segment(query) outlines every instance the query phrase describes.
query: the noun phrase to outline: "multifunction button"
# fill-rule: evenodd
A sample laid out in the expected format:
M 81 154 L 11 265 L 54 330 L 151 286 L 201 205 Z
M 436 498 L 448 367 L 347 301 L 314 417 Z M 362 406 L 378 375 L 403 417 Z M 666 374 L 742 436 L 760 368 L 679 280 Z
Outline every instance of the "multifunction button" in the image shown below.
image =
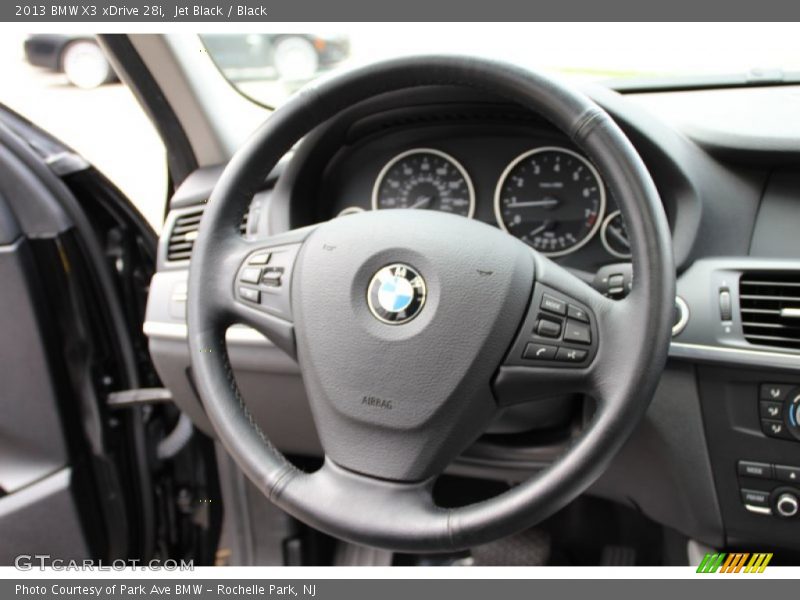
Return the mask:
M 299 248 L 299 244 L 289 244 L 257 250 L 248 255 L 238 270 L 235 287 L 236 297 L 241 301 L 247 304 L 280 317 L 289 318 L 291 313 L 290 309 L 289 280 L 291 271 Z
M 571 319 L 567 319 L 567 323 L 564 335 L 564 340 L 583 344 L 591 344 L 591 331 L 589 325 Z
M 258 283 L 261 277 L 262 269 L 258 267 L 247 267 L 242 269 L 239 279 L 242 283 Z
M 528 359 L 553 360 L 556 356 L 558 349 L 557 347 L 549 345 L 533 343 L 528 343 L 526 346 L 523 357 Z
M 560 315 L 565 315 L 567 311 L 567 305 L 565 301 L 547 294 L 543 294 L 540 306 L 543 310 Z
M 560 322 L 556 322 L 548 319 L 540 319 L 537 325 L 536 331 L 538 335 L 550 338 L 556 338 L 560 337 L 562 327 Z
M 585 323 L 589 323 L 589 318 L 587 313 L 581 308 L 574 305 L 569 305 L 567 313 L 568 317 Z
M 571 362 L 580 363 L 585 359 L 588 351 L 570 348 L 562 347 L 559 348 L 556 356 L 556 360 L 567 362 Z
M 284 272 L 284 268 L 280 267 L 269 267 L 264 270 L 261 280 L 263 284 L 274 287 L 280 286 L 282 283 L 282 277 Z
M 248 260 L 248 264 L 255 265 L 265 265 L 269 263 L 271 256 L 270 252 L 260 252 L 252 255 Z
M 260 302 L 260 291 L 256 289 L 240 286 L 239 289 L 239 293 L 242 299 L 246 300 L 250 302 L 256 303 Z
M 590 309 L 579 302 L 547 286 L 537 284 L 526 320 L 507 360 L 509 364 L 533 366 L 539 361 L 543 365 L 562 367 L 587 365 L 597 351 L 596 329 Z

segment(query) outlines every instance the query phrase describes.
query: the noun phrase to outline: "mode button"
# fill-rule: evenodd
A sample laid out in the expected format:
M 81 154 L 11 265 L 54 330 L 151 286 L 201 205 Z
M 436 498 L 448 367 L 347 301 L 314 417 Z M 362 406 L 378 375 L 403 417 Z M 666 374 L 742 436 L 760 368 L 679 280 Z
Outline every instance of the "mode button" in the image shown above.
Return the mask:
M 548 294 L 543 294 L 540 305 L 541 309 L 550 312 L 560 315 L 565 315 L 567 310 L 567 306 L 566 302 Z
M 771 479 L 773 476 L 772 471 L 772 467 L 770 464 L 757 462 L 745 461 L 738 461 L 738 471 L 739 475 L 749 477 L 767 479 Z

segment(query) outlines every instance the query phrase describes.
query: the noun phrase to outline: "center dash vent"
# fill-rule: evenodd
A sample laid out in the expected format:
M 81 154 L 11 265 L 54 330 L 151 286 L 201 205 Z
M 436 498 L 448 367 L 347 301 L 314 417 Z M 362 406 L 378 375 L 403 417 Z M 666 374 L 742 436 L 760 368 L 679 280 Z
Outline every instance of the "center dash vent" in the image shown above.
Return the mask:
M 739 289 L 742 325 L 745 339 L 752 344 L 795 349 L 800 350 L 800 272 L 780 272 L 763 271 L 744 273 L 740 279 Z

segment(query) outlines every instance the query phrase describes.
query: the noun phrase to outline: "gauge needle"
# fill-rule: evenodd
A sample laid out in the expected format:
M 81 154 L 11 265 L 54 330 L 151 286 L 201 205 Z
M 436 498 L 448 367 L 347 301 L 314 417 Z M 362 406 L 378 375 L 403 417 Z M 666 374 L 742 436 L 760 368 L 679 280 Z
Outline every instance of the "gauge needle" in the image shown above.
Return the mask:
M 624 247 L 629 248 L 630 246 L 629 240 L 627 239 L 620 228 L 612 227 L 608 227 L 609 230 L 614 236 Z
M 409 207 L 410 209 L 414 209 L 419 208 L 431 202 L 432 198 L 431 196 L 421 196 L 414 204 Z
M 546 222 L 541 225 L 530 232 L 529 231 L 528 236 L 532 237 L 537 235 L 543 231 L 548 227 L 550 223 Z
M 519 202 L 515 202 L 511 203 L 506 206 L 508 208 L 516 208 L 539 207 L 550 207 L 558 205 L 560 203 L 558 199 L 552 198 L 544 198 L 546 199 L 531 201 Z

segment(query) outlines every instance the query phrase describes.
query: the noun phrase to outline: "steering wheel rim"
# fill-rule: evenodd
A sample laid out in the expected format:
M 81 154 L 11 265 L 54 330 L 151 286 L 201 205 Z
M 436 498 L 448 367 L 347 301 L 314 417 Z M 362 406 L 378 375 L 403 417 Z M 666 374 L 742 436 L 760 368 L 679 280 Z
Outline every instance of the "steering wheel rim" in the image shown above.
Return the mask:
M 509 535 L 540 522 L 586 489 L 603 471 L 644 413 L 665 363 L 670 339 L 675 282 L 669 229 L 656 188 L 635 149 L 612 119 L 588 98 L 544 77 L 512 65 L 484 59 L 436 56 L 404 58 L 374 64 L 317 82 L 295 95 L 259 128 L 227 165 L 208 203 L 194 248 L 189 277 L 188 336 L 196 387 L 218 437 L 239 466 L 270 500 L 302 521 L 325 532 L 356 543 L 403 551 L 427 552 L 462 549 Z M 634 282 L 627 298 L 612 302 L 545 257 L 487 231 L 490 226 L 447 221 L 447 227 L 460 230 L 490 255 L 493 247 L 513 265 L 503 272 L 503 260 L 493 262 L 510 300 L 492 305 L 498 315 L 514 315 L 513 331 L 494 344 L 466 348 L 464 360 L 517 347 L 538 289 L 553 290 L 591 313 L 593 342 L 588 363 L 565 369 L 539 363 L 532 367 L 509 357 L 491 366 L 493 382 L 527 402 L 565 390 L 590 394 L 597 402 L 597 411 L 581 437 L 547 469 L 497 497 L 465 507 L 444 510 L 433 503 L 430 492 L 444 457 L 423 457 L 421 469 L 410 459 L 390 465 L 388 478 L 363 458 L 364 448 L 373 452 L 382 439 L 395 449 L 390 417 L 359 417 L 326 389 L 334 376 L 314 365 L 328 360 L 315 350 L 314 339 L 328 335 L 307 296 L 321 293 L 315 282 L 326 275 L 315 267 L 355 235 L 389 231 L 404 219 L 418 220 L 404 225 L 406 231 L 424 227 L 421 220 L 392 211 L 350 216 L 336 223 L 295 230 L 251 243 L 238 237 L 239 218 L 271 169 L 298 139 L 345 108 L 383 93 L 434 84 L 482 89 L 532 109 L 567 134 L 597 167 L 623 213 L 631 241 Z M 300 472 L 273 446 L 253 421 L 237 389 L 225 347 L 225 329 L 236 322 L 254 327 L 291 355 L 298 357 L 327 455 L 323 468 L 313 473 Z M 259 288 L 270 294 L 268 310 L 252 307 L 240 295 L 240 281 L 255 256 L 260 264 L 266 252 L 284 279 L 281 291 Z M 471 411 L 458 407 L 468 431 L 462 436 L 438 423 L 436 433 L 447 438 L 448 449 L 437 448 L 447 459 L 475 438 L 474 421 L 488 416 L 484 391 Z M 432 262 L 425 271 L 432 280 L 432 303 L 416 320 L 420 335 L 447 312 L 441 304 L 452 300 L 437 278 L 447 279 Z M 356 291 L 381 263 L 391 259 L 389 248 L 376 242 L 367 267 L 346 274 Z M 402 326 L 380 330 L 357 320 L 362 341 L 385 333 L 400 350 L 408 343 Z M 431 250 L 443 255 L 440 265 L 454 259 L 442 243 Z M 363 440 L 364 447 L 354 452 L 339 441 L 349 433 L 351 446 Z M 397 252 L 420 262 L 426 258 L 401 247 Z M 503 330 L 503 320 L 498 317 L 488 325 Z M 441 406 L 455 406 L 453 397 L 446 397 Z M 339 427 L 334 435 L 325 436 L 324 429 Z M 406 420 L 397 429 L 414 430 Z M 528 278 L 527 296 L 519 283 Z M 330 335 L 319 346 L 331 348 Z M 357 307 L 352 319 L 364 319 Z M 424 246 L 430 239 L 423 236 L 416 239 Z M 326 441 L 335 447 L 333 461 Z M 427 215 L 424 219 L 458 218 Z

